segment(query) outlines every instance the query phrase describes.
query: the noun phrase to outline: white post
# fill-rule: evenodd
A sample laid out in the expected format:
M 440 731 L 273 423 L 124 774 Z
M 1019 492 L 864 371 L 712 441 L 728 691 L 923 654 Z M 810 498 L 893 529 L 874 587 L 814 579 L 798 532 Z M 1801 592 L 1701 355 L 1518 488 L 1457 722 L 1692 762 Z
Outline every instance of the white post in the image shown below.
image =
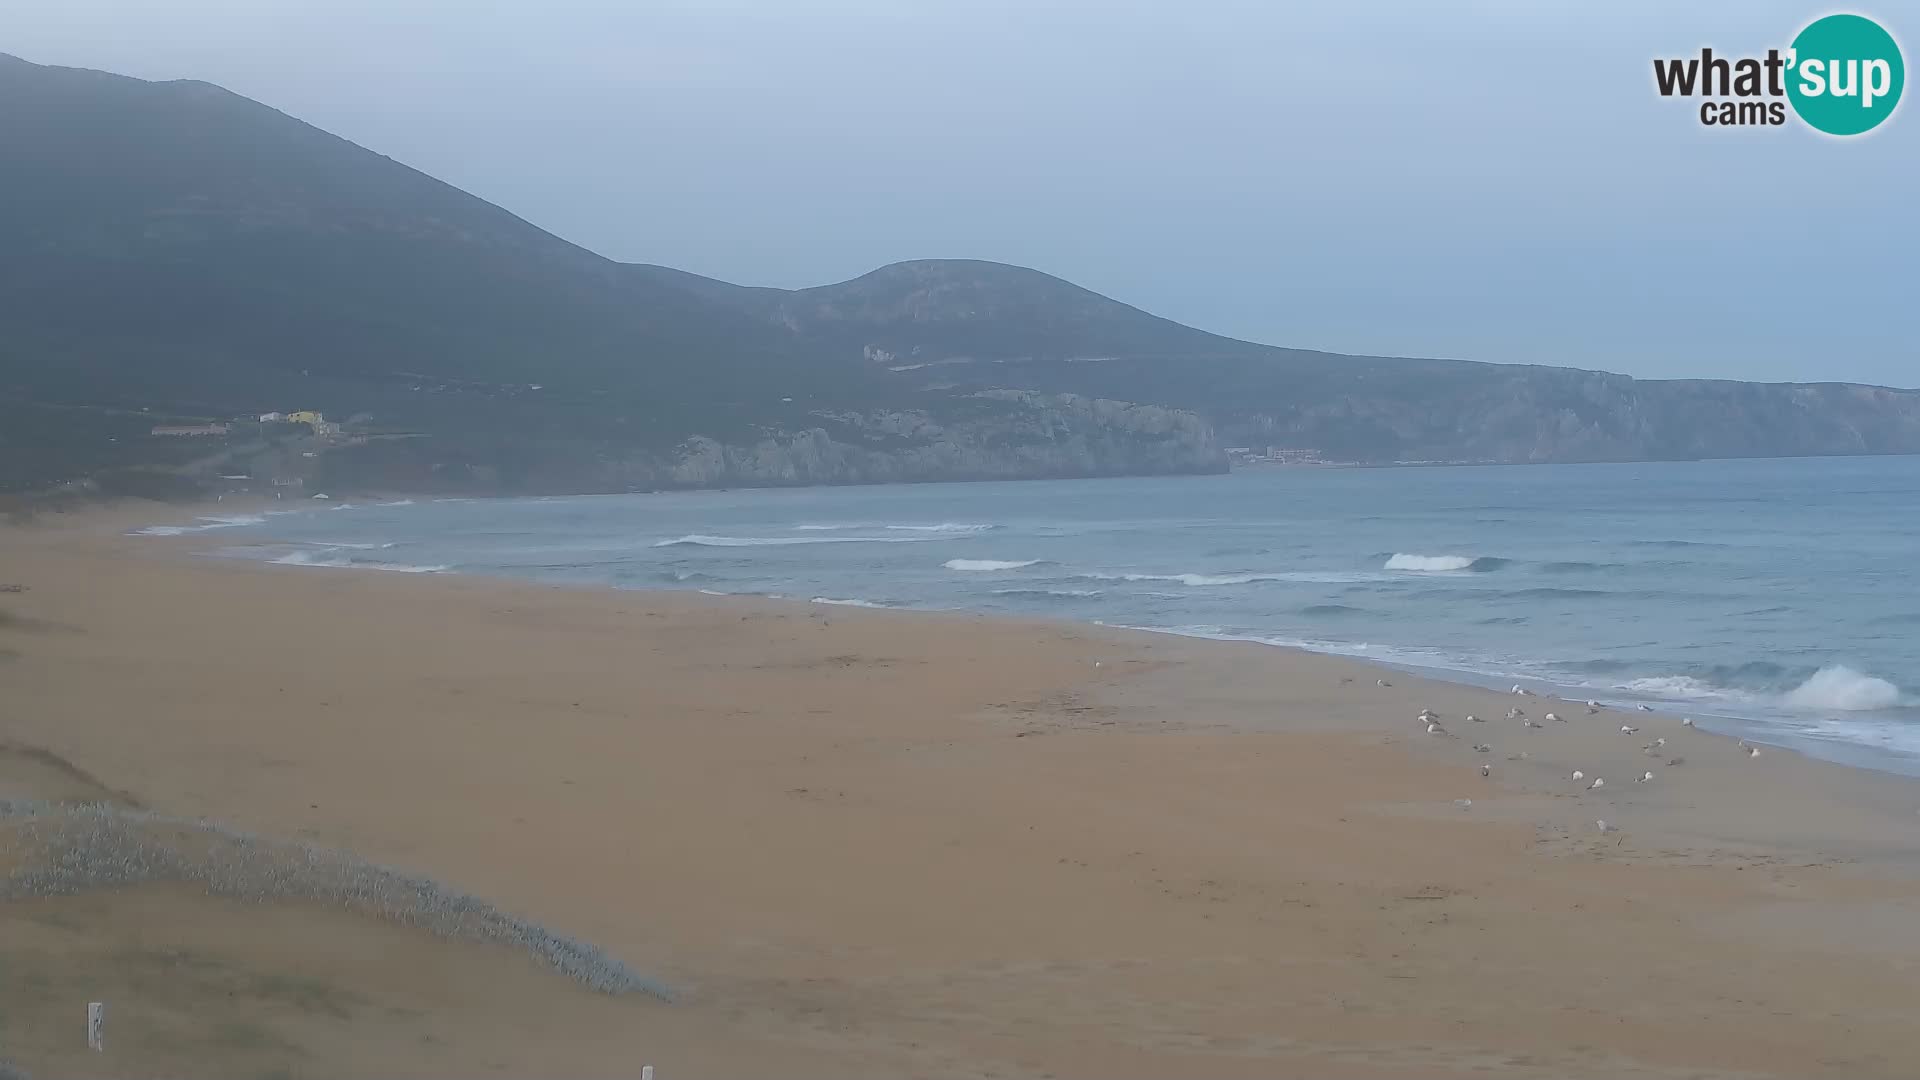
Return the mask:
M 641 1080 L 653 1080 L 654 1072 L 653 1066 L 647 1065 L 642 1068 Z
M 89 1002 L 87 1008 L 87 1038 L 90 1049 L 97 1051 L 104 1051 L 104 1002 Z

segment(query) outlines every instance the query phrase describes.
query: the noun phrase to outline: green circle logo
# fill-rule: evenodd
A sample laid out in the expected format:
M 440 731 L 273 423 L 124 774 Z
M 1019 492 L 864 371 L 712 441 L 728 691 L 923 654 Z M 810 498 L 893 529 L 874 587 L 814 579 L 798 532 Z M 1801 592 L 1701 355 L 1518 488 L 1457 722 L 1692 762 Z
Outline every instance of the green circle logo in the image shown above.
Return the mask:
M 1787 95 L 1796 113 L 1810 126 L 1829 135 L 1848 136 L 1865 133 L 1883 122 L 1898 104 L 1904 85 L 1904 63 L 1897 44 L 1886 30 L 1870 19 L 1852 14 L 1837 14 L 1821 18 L 1805 27 L 1793 41 Z

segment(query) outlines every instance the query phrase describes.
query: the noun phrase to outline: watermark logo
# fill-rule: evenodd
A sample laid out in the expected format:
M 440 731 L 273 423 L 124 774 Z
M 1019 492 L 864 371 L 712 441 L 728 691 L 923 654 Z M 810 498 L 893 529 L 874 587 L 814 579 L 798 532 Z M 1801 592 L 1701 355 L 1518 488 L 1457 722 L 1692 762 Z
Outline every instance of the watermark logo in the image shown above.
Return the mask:
M 1823 16 L 1802 29 L 1787 49 L 1769 49 L 1764 57 L 1729 58 L 1715 55 L 1711 48 L 1703 48 L 1698 56 L 1653 60 L 1655 86 L 1662 97 L 1702 98 L 1698 113 L 1700 124 L 1711 127 L 1781 126 L 1787 122 L 1788 110 L 1812 128 L 1833 136 L 1855 136 L 1876 128 L 1894 112 L 1904 89 L 1904 60 L 1892 35 L 1875 21 L 1852 13 Z

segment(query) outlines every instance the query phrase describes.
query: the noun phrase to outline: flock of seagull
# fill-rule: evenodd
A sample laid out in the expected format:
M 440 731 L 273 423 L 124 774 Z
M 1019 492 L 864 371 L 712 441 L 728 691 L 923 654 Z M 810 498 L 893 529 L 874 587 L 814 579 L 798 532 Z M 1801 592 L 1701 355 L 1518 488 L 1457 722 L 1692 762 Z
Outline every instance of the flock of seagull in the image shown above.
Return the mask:
M 1683 756 L 1666 756 L 1666 737 L 1655 737 L 1640 748 L 1650 758 L 1665 758 L 1666 767 L 1677 767 L 1686 763 Z M 1422 708 L 1416 718 L 1430 736 L 1456 737 L 1444 727 L 1440 715 L 1429 708 Z M 1607 780 L 1596 775 L 1590 779 L 1581 768 L 1571 771 L 1570 781 L 1592 792 L 1604 788 Z M 1525 729 L 1543 729 L 1546 725 L 1534 719 L 1524 710 L 1516 706 L 1507 711 L 1506 720 L 1519 723 Z M 1738 744 L 1750 759 L 1760 757 L 1761 749 L 1743 739 Z M 1607 706 L 1590 699 L 1585 703 L 1587 715 L 1599 715 Z M 1567 719 L 1552 711 L 1543 713 L 1545 723 L 1567 723 Z M 1654 771 L 1646 770 L 1634 781 L 1641 784 L 1654 783 L 1656 776 Z M 1533 692 L 1516 683 L 1511 690 L 1512 695 L 1527 697 L 1534 696 Z M 1472 750 L 1487 755 L 1493 751 L 1492 743 L 1475 743 Z M 1641 728 L 1632 724 L 1622 724 L 1619 729 L 1622 734 L 1637 735 Z M 1595 825 L 1601 833 L 1618 830 L 1604 820 L 1598 820 Z M 1491 776 L 1491 764 L 1483 762 L 1477 768 L 1483 778 Z M 1464 717 L 1466 723 L 1485 723 L 1482 718 L 1468 712 Z M 1694 728 L 1694 720 L 1689 716 L 1679 721 L 1683 727 Z M 1528 752 L 1509 755 L 1508 760 L 1527 760 Z M 1384 688 L 1392 685 L 1388 680 L 1378 679 L 1377 685 Z M 1456 805 L 1471 806 L 1471 799 L 1456 800 Z M 1638 705 L 1638 711 L 1653 712 L 1652 706 Z

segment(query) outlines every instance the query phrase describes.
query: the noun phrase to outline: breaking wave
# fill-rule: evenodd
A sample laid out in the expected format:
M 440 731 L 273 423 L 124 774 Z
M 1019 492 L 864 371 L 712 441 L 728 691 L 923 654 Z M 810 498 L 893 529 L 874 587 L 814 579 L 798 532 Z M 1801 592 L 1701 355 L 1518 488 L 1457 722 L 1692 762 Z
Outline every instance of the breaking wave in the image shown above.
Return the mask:
M 895 543 L 924 542 L 936 538 L 919 536 L 905 537 L 838 536 L 802 537 L 733 537 L 698 534 L 684 536 L 655 542 L 652 547 L 694 546 L 721 547 L 785 546 L 792 545 L 838 543 Z
M 1095 589 L 1008 588 L 992 590 L 992 595 L 1064 598 L 1091 598 L 1103 595 L 1103 590 Z
M 1166 574 L 1086 571 L 1070 575 L 1082 579 L 1132 582 L 1170 582 L 1192 587 L 1232 586 L 1271 582 L 1288 582 L 1322 584 L 1347 584 L 1382 580 L 1381 575 L 1338 572 L 1297 571 L 1293 572 L 1253 572 L 1212 574 L 1190 573 Z
M 842 599 L 817 596 L 810 599 L 812 603 L 826 605 L 882 609 L 888 605 L 860 599 Z
M 1457 555 L 1431 555 L 1395 553 L 1385 561 L 1384 569 L 1417 572 L 1489 572 L 1508 565 L 1508 561 L 1500 558 Z
M 1822 668 L 1785 696 L 1788 705 L 1813 710 L 1865 711 L 1891 708 L 1899 704 L 1902 696 L 1898 687 L 1886 680 L 1871 676 L 1842 665 L 1831 665 Z
M 349 557 L 331 556 L 314 552 L 297 551 L 269 560 L 275 564 L 286 565 L 377 570 L 408 573 L 447 573 L 452 567 L 445 565 L 421 565 L 360 560 Z
M 1620 684 L 1618 689 L 1647 697 L 1686 700 L 1702 700 L 1735 696 L 1737 692 L 1691 676 L 1657 676 L 1636 679 Z
M 266 519 L 263 515 L 238 515 L 234 516 L 204 516 L 198 519 L 202 523 L 195 525 L 155 525 L 135 530 L 129 535 L 158 536 L 175 536 L 221 529 L 264 524 Z
M 1000 528 L 998 524 L 946 522 L 931 524 L 900 524 L 855 522 L 849 523 L 803 524 L 794 526 L 795 531 L 837 531 L 859 529 L 876 529 L 899 531 L 950 534 L 966 534 L 988 531 Z
M 977 559 L 951 559 L 942 564 L 948 570 L 986 572 L 1019 569 L 1039 565 L 1043 560 L 999 560 Z
M 1756 663 L 1729 669 L 1716 669 L 1713 679 L 1680 674 L 1636 679 L 1619 685 L 1618 689 L 1648 697 L 1675 700 L 1721 700 L 1735 702 L 1767 702 L 1809 712 L 1860 712 L 1895 708 L 1903 703 L 1904 695 L 1896 684 L 1842 665 L 1825 665 L 1795 685 L 1776 664 Z M 1726 684 L 1748 682 L 1748 686 Z M 1783 693 L 1779 688 L 1790 685 Z
M 1093 572 L 1076 576 L 1100 580 L 1115 580 L 1133 582 L 1173 582 L 1195 587 L 1251 584 L 1256 582 L 1289 580 L 1285 574 L 1263 573 L 1226 574 L 1212 575 L 1192 573 L 1163 574 L 1126 573 L 1118 574 Z

